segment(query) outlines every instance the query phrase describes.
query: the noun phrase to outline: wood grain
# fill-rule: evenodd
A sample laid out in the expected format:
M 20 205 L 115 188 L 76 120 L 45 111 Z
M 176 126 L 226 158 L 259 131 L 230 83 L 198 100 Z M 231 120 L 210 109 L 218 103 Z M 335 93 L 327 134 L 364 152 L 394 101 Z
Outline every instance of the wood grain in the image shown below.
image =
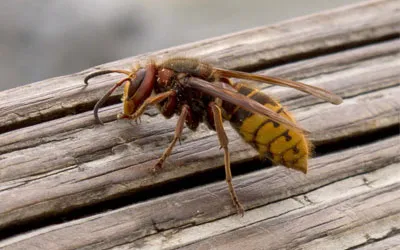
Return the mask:
M 78 112 L 90 109 L 94 104 L 112 84 L 117 79 L 113 76 L 107 76 L 85 88 L 82 81 L 85 75 L 95 70 L 110 68 L 129 68 L 133 65 L 147 61 L 149 57 L 160 58 L 181 55 L 197 57 L 224 68 L 256 68 L 289 62 L 294 59 L 306 57 L 331 50 L 338 50 L 385 39 L 399 37 L 400 29 L 400 16 L 398 6 L 398 0 L 383 0 L 381 1 L 372 1 L 335 10 L 296 19 L 271 26 L 263 27 L 226 36 L 194 43 L 150 54 L 133 57 L 103 65 L 71 75 L 54 78 L 18 88 L 0 92 L 0 131 L 8 131 L 14 128 L 27 126 Z
M 233 178 L 240 199 L 248 211 L 243 219 L 236 216 L 224 181 L 169 195 L 55 225 L 47 225 L 0 242 L 0 248 L 103 249 L 116 247 L 127 248 L 245 248 L 250 245 L 254 248 L 280 249 L 285 248 L 322 249 L 354 248 L 359 249 L 396 245 L 400 228 L 399 198 L 400 136 L 400 80 L 400 1 L 380 0 L 367 2 L 281 23 L 122 60 L 99 66 L 71 75 L 51 79 L 10 90 L 0 92 L 0 204 L 0 233 L 39 221 L 62 216 L 106 202 L 111 203 L 122 197 L 129 199 L 140 193 L 151 192 L 153 186 L 166 187 L 222 166 L 223 158 L 215 132 L 209 130 L 203 125 L 194 133 L 185 128 L 181 145 L 177 145 L 161 173 L 153 176 L 149 171 L 173 136 L 176 118 L 165 120 L 154 107 L 145 112 L 139 125 L 115 119 L 122 106 L 114 100 L 99 112 L 106 126 L 95 125 L 91 109 L 98 98 L 119 78 L 113 75 L 96 78 L 85 88 L 82 81 L 87 74 L 99 69 L 124 68 L 152 57 L 164 58 L 173 55 L 197 56 L 220 67 L 242 69 L 297 80 L 333 91 L 344 98 L 344 104 L 335 106 L 292 89 L 256 84 L 264 92 L 277 98 L 290 109 L 302 127 L 312 132 L 309 139 L 318 147 L 329 148 L 322 155 L 310 161 L 310 172 L 306 175 L 279 167 L 263 170 Z M 230 144 L 232 163 L 249 162 L 257 156 L 257 152 L 243 142 L 231 127 L 225 123 Z
M 400 228 L 400 171 L 400 137 L 396 136 L 375 143 L 312 159 L 310 173 L 306 176 L 293 171 L 276 168 L 260 171 L 234 179 L 238 195 L 248 210 L 243 218 L 237 215 L 226 217 L 234 212 L 224 181 L 175 194 L 67 223 L 49 227 L 0 243 L 0 247 L 12 249 L 33 246 L 38 248 L 71 249 L 86 247 L 96 249 L 106 249 L 114 247 L 164 249 L 188 246 L 194 249 L 225 248 L 238 249 L 250 246 L 254 249 L 267 247 L 271 249 L 291 248 L 303 246 L 309 249 L 316 249 L 342 235 L 352 238 L 359 237 L 360 232 L 383 233 Z M 353 246 L 367 240 L 366 237 L 359 242 L 352 242 Z
M 155 177 L 148 172 L 172 136 L 175 124 L 175 119 L 166 122 L 158 116 L 143 117 L 142 125 L 134 126 L 125 121 L 112 121 L 103 126 L 92 126 L 92 112 L 86 112 L 79 115 L 55 120 L 29 127 L 18 131 L 18 137 L 13 131 L 0 135 L 1 142 L 11 142 L 14 138 L 14 143 L 0 146 L 5 152 L 0 160 L 2 187 L 0 198 L 9 202 L 0 204 L 0 228 L 10 224 L 44 215 L 48 213 L 57 213 L 108 199 L 170 180 L 184 177 L 197 172 L 221 166 L 223 158 L 214 133 L 202 127 L 196 134 L 185 130 L 182 145 L 176 147 L 164 171 Z M 354 64 L 345 70 L 332 74 L 331 85 L 344 90 L 347 88 L 360 90 L 365 86 L 366 95 L 358 95 L 347 99 L 343 105 L 335 106 L 326 103 L 300 108 L 307 96 L 298 98 L 299 106 L 292 98 L 287 99 L 297 108 L 294 113 L 299 119 L 301 125 L 313 132 L 312 137 L 314 143 L 319 144 L 325 141 L 334 141 L 344 137 L 386 127 L 399 123 L 398 113 L 400 109 L 399 92 L 400 72 L 392 69 L 400 64 L 400 57 L 395 56 L 390 58 L 381 58 L 378 71 L 372 71 L 374 64 Z M 230 127 L 227 131 L 231 144 L 232 162 L 242 161 L 256 156 L 256 152 L 242 142 Z M 280 96 L 290 96 L 295 91 L 283 88 Z M 112 114 L 117 113 L 118 105 L 106 111 Z M 380 86 L 385 81 L 389 82 L 387 89 Z M 372 83 L 365 85 L 366 79 L 375 79 Z M 34 136 L 25 130 L 36 131 Z M 373 88 L 379 89 L 370 93 Z M 6 197 L 17 197 L 11 200 Z

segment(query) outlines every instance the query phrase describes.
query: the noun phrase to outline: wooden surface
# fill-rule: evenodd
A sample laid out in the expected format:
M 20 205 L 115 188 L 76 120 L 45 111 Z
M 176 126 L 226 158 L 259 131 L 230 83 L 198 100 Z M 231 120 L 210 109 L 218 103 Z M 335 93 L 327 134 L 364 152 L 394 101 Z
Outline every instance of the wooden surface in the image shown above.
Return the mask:
M 130 248 L 167 249 L 179 248 L 200 249 L 220 248 L 233 249 L 391 249 L 400 244 L 400 1 L 371 1 L 273 25 L 173 48 L 150 55 L 143 55 L 103 65 L 71 75 L 47 80 L 0 93 L 0 202 L 0 249 L 86 249 Z M 333 91 L 344 98 L 343 105 L 335 106 L 291 89 L 260 85 L 265 92 L 279 98 L 292 112 L 303 127 L 312 132 L 310 138 L 316 146 L 317 157 L 310 161 L 310 169 L 307 175 L 279 167 L 257 169 L 256 153 L 226 124 L 232 159 L 237 169 L 249 167 L 247 173 L 233 179 L 237 192 L 247 212 L 243 218 L 236 215 L 222 173 L 223 158 L 215 133 L 201 126 L 195 134 L 185 128 L 181 146 L 177 145 L 163 172 L 155 176 L 148 172 L 172 138 L 176 119 L 165 120 L 155 109 L 148 110 L 139 125 L 114 119 L 121 108 L 117 95 L 100 113 L 106 126 L 95 125 L 92 112 L 93 105 L 119 77 L 114 75 L 99 77 L 86 88 L 81 80 L 89 73 L 99 69 L 114 68 L 128 68 L 133 64 L 145 62 L 149 57 L 162 58 L 174 55 L 197 56 L 220 67 L 253 71 L 298 80 Z M 193 187 L 188 190 L 179 190 L 186 186 Z M 208 175 L 222 176 L 218 180 Z

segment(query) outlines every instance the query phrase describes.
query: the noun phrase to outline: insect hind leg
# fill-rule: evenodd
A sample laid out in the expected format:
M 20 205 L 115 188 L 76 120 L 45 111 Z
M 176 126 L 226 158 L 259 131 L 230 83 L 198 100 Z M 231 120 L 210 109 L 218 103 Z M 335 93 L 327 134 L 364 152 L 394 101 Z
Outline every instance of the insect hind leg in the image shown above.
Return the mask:
M 232 200 L 236 208 L 238 213 L 242 216 L 244 215 L 244 210 L 236 194 L 234 187 L 232 183 L 232 175 L 230 165 L 230 159 L 228 147 L 228 139 L 224 129 L 223 124 L 222 115 L 220 107 L 216 104 L 212 102 L 210 104 L 214 118 L 215 128 L 217 133 L 221 148 L 224 150 L 224 161 L 226 177 L 226 180 Z

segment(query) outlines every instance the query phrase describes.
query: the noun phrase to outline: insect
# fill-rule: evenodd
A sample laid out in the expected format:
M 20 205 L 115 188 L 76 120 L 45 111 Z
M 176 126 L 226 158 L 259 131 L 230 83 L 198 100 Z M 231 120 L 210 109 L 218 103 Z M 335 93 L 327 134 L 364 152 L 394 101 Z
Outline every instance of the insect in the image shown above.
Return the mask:
M 228 120 L 245 141 L 253 146 L 262 157 L 267 157 L 275 163 L 307 173 L 309 151 L 309 143 L 305 136 L 308 132 L 297 125 L 295 119 L 274 99 L 243 82 L 233 83 L 230 78 L 256 81 L 294 88 L 335 104 L 340 104 L 343 100 L 338 96 L 320 88 L 289 80 L 273 77 L 217 68 L 212 66 L 197 59 L 187 58 L 171 58 L 160 63 L 150 62 L 144 67 L 139 67 L 131 71 L 123 70 L 103 70 L 88 75 L 84 80 L 86 85 L 91 78 L 110 73 L 119 73 L 127 75 L 115 84 L 96 104 L 94 108 L 94 115 L 97 122 L 103 124 L 98 115 L 98 111 L 115 89 L 125 83 L 123 97 L 123 113 L 118 114 L 118 118 L 135 120 L 139 118 L 148 106 L 157 105 L 160 111 L 168 119 L 175 114 L 179 116 L 172 141 L 154 166 L 155 171 L 161 169 L 165 161 L 182 133 L 184 125 L 194 131 L 198 126 L 202 121 L 211 129 L 216 131 L 220 145 L 224 152 L 224 160 L 226 180 L 232 200 L 239 214 L 243 215 L 244 210 L 233 187 L 227 136 L 224 129 L 223 120 Z

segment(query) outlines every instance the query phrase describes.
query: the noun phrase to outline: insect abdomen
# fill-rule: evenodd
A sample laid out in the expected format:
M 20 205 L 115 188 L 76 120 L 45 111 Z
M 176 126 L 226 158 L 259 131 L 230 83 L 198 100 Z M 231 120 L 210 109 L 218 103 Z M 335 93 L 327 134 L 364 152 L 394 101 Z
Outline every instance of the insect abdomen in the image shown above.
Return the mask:
M 276 164 L 279 164 L 307 173 L 309 150 L 309 143 L 304 135 L 283 125 L 271 120 L 266 116 L 258 115 L 237 107 L 227 106 L 228 104 L 224 103 L 224 107 L 228 114 L 227 118 L 231 124 L 242 137 L 247 142 L 257 149 L 260 155 L 268 158 Z M 284 118 L 289 120 L 295 122 L 294 118 L 274 99 L 256 89 L 239 83 L 234 86 L 238 92 L 262 104 L 266 107 L 274 111 Z

